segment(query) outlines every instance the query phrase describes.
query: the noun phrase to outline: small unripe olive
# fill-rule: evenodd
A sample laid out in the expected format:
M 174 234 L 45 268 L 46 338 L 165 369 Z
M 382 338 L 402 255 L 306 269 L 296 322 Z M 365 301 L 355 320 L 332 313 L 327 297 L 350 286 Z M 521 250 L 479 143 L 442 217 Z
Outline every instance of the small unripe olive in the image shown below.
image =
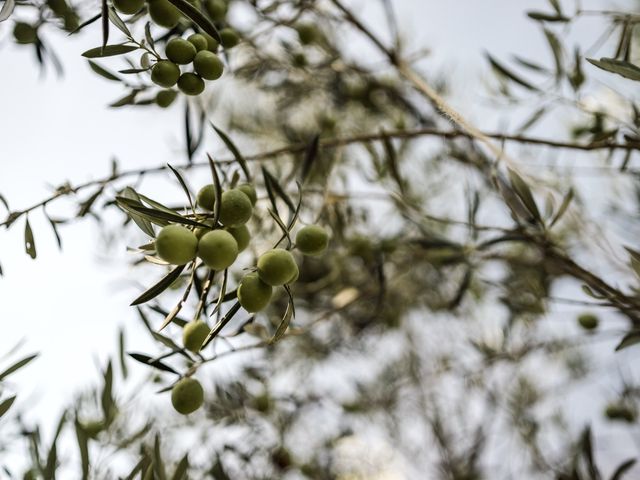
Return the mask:
M 247 195 L 251 201 L 252 205 L 255 205 L 257 201 L 257 194 L 255 188 L 250 184 L 246 183 L 238 186 L 237 188 Z
M 207 39 L 204 35 L 196 33 L 189 36 L 187 39 L 190 43 L 192 43 L 198 52 L 203 50 L 207 50 L 208 48 L 208 43 Z
M 167 60 L 160 60 L 152 67 L 151 74 L 151 79 L 156 84 L 166 88 L 170 88 L 176 84 L 180 75 L 180 68 L 174 63 Z
M 252 214 L 252 206 L 249 197 L 244 193 L 237 189 L 231 189 L 231 190 L 224 192 L 221 197 L 220 214 L 219 219 L 222 224 L 227 227 L 235 227 L 245 224 L 250 218 Z
M 636 418 L 636 413 L 633 409 L 628 406 L 621 403 L 615 402 L 616 403 L 611 403 L 606 407 L 605 412 L 606 417 L 612 420 L 621 420 L 630 423 L 634 422 Z
M 214 230 L 203 235 L 199 241 L 198 246 L 198 255 L 209 268 L 216 270 L 224 270 L 233 264 L 238 255 L 238 246 L 236 241 L 230 233 L 224 230 Z
M 278 248 L 268 251 L 260 256 L 257 263 L 258 273 L 261 280 L 267 284 L 273 286 L 283 285 L 289 282 L 295 275 L 297 268 L 295 261 L 291 253 L 286 250 Z
M 206 0 L 205 4 L 205 8 L 211 19 L 217 21 L 221 21 L 225 18 L 227 11 L 227 3 L 223 0 Z
M 113 0 L 113 6 L 121 13 L 130 15 L 137 13 L 141 9 L 144 4 L 144 0 Z
M 198 75 L 188 72 L 181 75 L 178 80 L 178 88 L 184 93 L 188 95 L 195 96 L 200 94 L 204 91 L 205 85 L 203 80 Z
M 224 28 L 219 33 L 221 38 L 221 42 L 222 46 L 226 49 L 230 49 L 237 45 L 241 41 L 236 31 L 230 28 Z
M 178 93 L 174 90 L 162 90 L 157 93 L 156 98 L 156 104 L 162 108 L 166 108 L 172 104 L 176 97 Z
M 177 64 L 185 65 L 192 62 L 197 52 L 195 46 L 190 42 L 182 38 L 177 37 L 170 39 L 166 46 L 165 51 L 167 58 Z
M 208 326 L 204 321 L 196 320 L 187 323 L 183 329 L 183 344 L 186 349 L 195 353 L 199 352 L 200 349 L 210 330 Z
M 207 50 L 202 50 L 196 54 L 194 61 L 194 70 L 203 78 L 209 80 L 216 80 L 222 75 L 224 68 L 223 63 L 216 54 Z
M 296 236 L 296 246 L 303 254 L 310 255 L 318 255 L 324 252 L 327 247 L 329 239 L 328 233 L 321 227 L 316 225 L 308 225 L 299 230 Z
M 14 26 L 13 34 L 16 41 L 21 44 L 27 44 L 34 43 L 37 39 L 37 32 L 36 28 L 31 25 L 27 23 L 21 22 L 16 22 Z
M 297 31 L 301 44 L 306 45 L 312 43 L 318 39 L 320 35 L 318 29 L 314 25 L 307 23 L 296 25 L 295 30 Z
M 229 233 L 233 236 L 236 241 L 238 245 L 238 251 L 240 252 L 244 251 L 249 244 L 251 238 L 250 233 L 246 225 L 240 225 L 242 226 L 228 228 Z
M 240 304 L 248 313 L 254 313 L 262 310 L 268 305 L 272 295 L 272 287 L 261 280 L 258 274 L 254 273 L 250 273 L 243 277 L 238 288 L 237 295 Z
M 280 446 L 272 452 L 271 457 L 273 464 L 277 466 L 279 469 L 284 470 L 291 466 L 292 462 L 292 458 L 290 452 L 284 447 Z
M 578 316 L 578 322 L 581 327 L 587 330 L 593 330 L 597 328 L 599 323 L 599 319 L 596 315 L 589 313 L 585 313 Z
M 186 415 L 194 412 L 202 406 L 204 399 L 204 392 L 202 386 L 196 379 L 190 378 L 183 378 L 172 387 L 171 398 L 172 404 L 176 411 L 182 414 Z
M 219 43 L 215 38 L 210 35 L 206 33 L 202 33 L 201 35 L 204 36 L 207 41 L 207 49 L 210 51 L 215 52 L 217 51 L 219 47 Z
M 171 264 L 178 265 L 184 265 L 196 257 L 198 246 L 198 239 L 192 231 L 181 225 L 167 225 L 161 229 L 155 240 L 155 247 L 158 254 L 161 258 Z
M 172 4 L 167 0 L 148 0 L 148 9 L 151 19 L 158 25 L 168 28 L 172 28 L 177 25 L 181 17 L 180 11 Z
M 209 184 L 204 186 L 198 191 L 196 199 L 198 205 L 202 208 L 213 212 L 216 197 L 214 184 Z

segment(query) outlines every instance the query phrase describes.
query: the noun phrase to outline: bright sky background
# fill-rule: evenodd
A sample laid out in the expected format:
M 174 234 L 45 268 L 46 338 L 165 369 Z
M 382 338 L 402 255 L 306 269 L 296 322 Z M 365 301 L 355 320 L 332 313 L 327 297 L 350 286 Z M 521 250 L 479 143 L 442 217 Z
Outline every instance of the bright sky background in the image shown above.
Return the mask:
M 41 75 L 30 50 L 5 41 L 0 46 L 2 73 L 0 80 L 0 192 L 15 210 L 43 199 L 52 187 L 68 180 L 74 184 L 104 175 L 109 171 L 111 157 L 117 157 L 122 169 L 182 162 L 182 108 L 108 109 L 106 104 L 122 95 L 121 86 L 95 76 L 79 53 L 100 43 L 99 23 L 73 39 L 55 33 L 48 36 L 65 67 L 65 78 L 59 78 L 50 70 Z M 23 218 L 8 232 L 0 231 L 0 260 L 6 276 L 0 280 L 0 356 L 22 338 L 27 339 L 20 353 L 40 352 L 40 359 L 12 378 L 21 403 L 29 405 L 29 415 L 52 423 L 51 415 L 57 414 L 77 388 L 99 379 L 97 369 L 116 348 L 116 332 L 121 325 L 136 325 L 132 332 L 140 332 L 134 310 L 127 306 L 135 290 L 120 290 L 115 285 L 128 280 L 124 252 L 115 254 L 114 261 L 105 261 L 98 249 L 100 233 L 91 219 L 61 228 L 65 250 L 58 252 L 51 230 L 39 211 L 30 217 L 36 240 L 39 258 L 34 262 L 23 252 Z M 488 109 L 471 103 L 470 99 L 487 98 L 482 78 L 489 70 L 482 55 L 485 50 L 505 59 L 511 53 L 542 55 L 541 32 L 524 17 L 525 8 L 548 9 L 546 0 L 393 0 L 405 35 L 414 46 L 429 46 L 434 54 L 423 64 L 451 74 L 459 83 L 453 85 L 452 103 L 484 129 L 498 128 L 500 117 L 487 115 Z M 129 349 L 142 350 L 149 341 L 129 336 Z M 593 39 L 593 25 L 586 21 L 577 28 L 588 39 Z M 382 20 L 376 11 L 365 12 L 373 25 Z M 372 0 L 349 1 L 355 5 L 370 5 Z M 0 24 L 1 40 L 11 33 Z M 601 1 L 584 1 L 584 5 L 604 5 Z M 617 1 L 621 8 L 631 2 Z

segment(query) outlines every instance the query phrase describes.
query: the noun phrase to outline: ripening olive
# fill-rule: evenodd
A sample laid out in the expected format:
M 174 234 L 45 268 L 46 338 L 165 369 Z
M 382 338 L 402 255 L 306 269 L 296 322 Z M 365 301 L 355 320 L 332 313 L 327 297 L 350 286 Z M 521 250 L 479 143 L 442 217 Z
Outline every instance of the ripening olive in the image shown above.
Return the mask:
M 183 226 L 171 224 L 162 228 L 156 238 L 155 243 L 155 247 L 158 254 L 161 258 L 171 264 L 178 265 L 184 265 L 196 257 L 198 245 L 198 239 L 192 231 Z
M 244 193 L 237 189 L 231 189 L 231 190 L 224 192 L 221 197 L 219 220 L 225 227 L 236 227 L 245 224 L 250 218 L 252 214 L 252 206 L 249 197 Z
M 155 101 L 157 105 L 163 108 L 166 108 L 171 105 L 177 96 L 177 92 L 174 90 L 162 90 L 157 93 Z
M 205 322 L 198 320 L 194 320 L 186 324 L 183 329 L 183 344 L 186 349 L 195 353 L 199 352 L 200 349 L 210 330 L 208 326 Z
M 244 251 L 249 244 L 251 236 L 249 231 L 246 225 L 242 225 L 238 227 L 228 228 L 229 233 L 233 236 L 236 241 L 238 245 L 238 251 L 240 252 Z
M 240 41 L 240 39 L 236 31 L 230 28 L 226 28 L 219 31 L 222 46 L 226 49 L 230 49 L 236 46 Z
M 221 21 L 225 18 L 227 11 L 227 3 L 223 0 L 207 0 L 205 3 L 205 9 L 213 21 Z
M 238 288 L 237 293 L 238 300 L 241 306 L 249 313 L 254 313 L 262 310 L 268 305 L 272 295 L 272 287 L 262 281 L 257 273 L 250 273 L 243 277 Z
M 224 67 L 222 62 L 216 54 L 207 50 L 202 50 L 195 55 L 194 66 L 195 71 L 203 78 L 209 80 L 216 80 L 222 75 Z
M 184 93 L 188 95 L 195 96 L 200 94 L 204 91 L 205 85 L 203 80 L 197 75 L 193 73 L 188 72 L 181 75 L 178 80 L 178 88 Z
M 16 22 L 14 26 L 13 34 L 16 41 L 21 44 L 27 44 L 34 43 L 37 39 L 37 29 L 31 25 L 27 23 L 21 22 Z
M 198 192 L 196 198 L 197 204 L 202 208 L 213 212 L 216 197 L 214 184 L 209 184 L 202 187 Z
M 202 386 L 196 379 L 190 378 L 183 378 L 176 383 L 172 388 L 171 397 L 172 404 L 176 411 L 182 414 L 186 415 L 194 412 L 202 406 L 204 399 L 204 392 Z
M 283 285 L 289 282 L 296 274 L 297 266 L 292 254 L 286 250 L 278 248 L 268 251 L 260 256 L 257 263 L 258 273 L 261 280 L 267 284 L 273 286 Z
M 237 257 L 238 253 L 238 246 L 234 237 L 228 232 L 224 230 L 216 230 L 206 233 L 201 237 L 198 243 L 198 255 L 209 268 L 216 270 L 223 270 L 231 266 Z
M 195 47 L 191 42 L 179 37 L 169 40 L 165 48 L 165 53 L 168 59 L 177 64 L 184 65 L 188 64 L 192 62 L 197 52 Z
M 158 25 L 168 28 L 172 28 L 177 25 L 181 17 L 180 11 L 172 4 L 167 0 L 148 0 L 148 9 L 151 19 Z
M 596 315 L 589 313 L 585 313 L 578 316 L 578 322 L 580 326 L 586 330 L 593 330 L 597 328 L 599 323 L 599 319 Z
M 215 38 L 210 35 L 206 33 L 202 33 L 201 35 L 204 36 L 207 42 L 207 49 L 210 51 L 215 52 L 217 51 L 219 47 L 219 43 Z
M 120 13 L 131 15 L 137 13 L 141 9 L 144 4 L 144 0 L 113 0 L 113 5 Z
M 318 255 L 324 252 L 327 247 L 329 239 L 328 233 L 321 227 L 316 225 L 308 225 L 299 230 L 296 236 L 296 246 L 304 255 Z
M 180 75 L 180 68 L 174 63 L 167 60 L 160 60 L 152 67 L 151 74 L 151 79 L 156 84 L 166 88 L 170 88 L 176 84 Z
M 251 202 L 251 204 L 255 206 L 255 205 L 257 201 L 257 194 L 255 188 L 250 184 L 246 183 L 238 186 L 237 188 L 247 195 L 249 198 Z
M 208 43 L 207 39 L 204 35 L 196 33 L 189 36 L 187 39 L 190 43 L 192 43 L 198 52 L 203 50 L 207 50 L 208 48 Z

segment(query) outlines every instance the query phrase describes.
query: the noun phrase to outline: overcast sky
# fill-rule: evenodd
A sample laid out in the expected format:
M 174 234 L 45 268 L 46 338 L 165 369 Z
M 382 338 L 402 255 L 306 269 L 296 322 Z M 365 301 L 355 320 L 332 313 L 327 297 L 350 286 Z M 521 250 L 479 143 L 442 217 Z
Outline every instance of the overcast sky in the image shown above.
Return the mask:
M 92 73 L 80 53 L 100 43 L 99 23 L 72 39 L 49 31 L 48 37 L 65 65 L 65 76 L 60 78 L 51 70 L 41 74 L 30 50 L 3 40 L 0 50 L 2 73 L 0 77 L 0 191 L 16 210 L 43 199 L 52 187 L 68 180 L 75 184 L 107 174 L 112 156 L 117 158 L 124 169 L 182 161 L 182 109 L 108 109 L 105 104 L 122 95 L 121 85 L 106 81 Z M 36 240 L 39 258 L 34 262 L 25 255 L 22 236 L 23 218 L 8 232 L 0 231 L 0 260 L 6 276 L 0 280 L 1 322 L 0 355 L 25 336 L 22 353 L 39 352 L 42 357 L 13 378 L 21 399 L 30 398 L 38 402 L 29 403 L 30 415 L 49 420 L 81 385 L 97 381 L 97 365 L 116 349 L 116 333 L 120 325 L 137 324 L 134 310 L 128 307 L 134 289 L 121 290 L 116 286 L 126 280 L 125 252 L 117 253 L 113 262 L 105 262 L 98 250 L 99 231 L 91 219 L 62 228 L 64 251 L 58 252 L 51 230 L 39 211 L 30 217 Z M 412 47 L 430 47 L 433 52 L 425 64 L 461 80 L 453 86 L 452 103 L 483 128 L 494 129 L 501 123 L 499 115 L 487 116 L 487 108 L 470 103 L 470 99 L 487 98 L 482 76 L 488 72 L 482 53 L 487 50 L 499 57 L 516 52 L 522 55 L 542 55 L 541 33 L 522 13 L 527 7 L 547 9 L 547 0 L 393 0 Z M 593 25 L 585 21 L 576 31 L 592 40 Z M 382 20 L 378 12 L 361 8 L 375 25 Z M 129 345 L 137 350 L 147 341 L 129 337 Z M 11 35 L 4 23 L 0 24 L 0 39 Z M 371 0 L 349 1 L 350 5 L 371 5 Z M 603 6 L 602 0 L 582 3 Z M 619 1 L 621 7 L 630 2 Z

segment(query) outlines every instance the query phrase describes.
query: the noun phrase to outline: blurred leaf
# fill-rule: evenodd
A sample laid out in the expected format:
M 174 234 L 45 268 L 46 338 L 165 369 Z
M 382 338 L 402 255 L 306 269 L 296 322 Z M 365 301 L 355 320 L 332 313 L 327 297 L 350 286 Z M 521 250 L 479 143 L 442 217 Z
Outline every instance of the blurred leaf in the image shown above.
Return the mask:
M 102 40 L 103 38 L 102 46 L 103 48 L 107 45 L 109 37 L 109 13 L 107 0 L 101 0 L 101 9 L 102 23 L 101 21 L 102 29 Z
M 537 21 L 548 22 L 568 22 L 572 19 L 563 15 L 557 14 L 559 13 L 552 14 L 536 11 L 528 11 L 527 16 L 532 19 Z
M 100 187 L 100 188 L 84 201 L 80 203 L 80 207 L 78 213 L 75 215 L 78 217 L 82 217 L 86 216 L 86 214 L 90 212 L 91 208 L 94 203 L 99 197 L 102 192 L 104 187 Z
M 400 174 L 397 157 L 396 151 L 393 144 L 391 139 L 388 137 L 383 137 L 383 143 L 386 155 L 386 163 L 389 171 L 392 177 L 396 183 L 401 193 L 405 194 L 405 183 Z
M 310 173 L 314 163 L 318 155 L 319 149 L 319 141 L 320 137 L 317 133 L 309 144 L 306 149 L 305 154 L 301 168 L 300 183 L 304 184 Z
M 558 15 L 562 15 L 562 11 L 560 3 L 560 0 L 548 0 L 553 9 L 557 12 Z
M 587 61 L 599 68 L 609 72 L 617 74 L 629 79 L 637 81 L 640 81 L 640 68 L 633 64 L 624 61 L 611 58 L 602 58 L 599 60 L 587 58 Z
M 293 299 L 290 291 L 288 286 L 285 286 L 285 290 L 288 292 L 289 299 L 285 313 L 280 323 L 275 332 L 273 337 L 270 339 L 269 344 L 273 344 L 277 342 L 284 336 L 292 318 L 295 314 L 295 309 Z
M 108 105 L 113 108 L 123 107 L 121 106 L 131 105 L 135 103 L 135 99 L 140 90 L 132 90 L 131 92 L 117 100 Z
M 8 398 L 1 402 L 0 403 L 0 418 L 7 412 L 14 402 L 17 396 L 13 396 Z
M 485 54 L 489 61 L 493 69 L 503 76 L 509 79 L 515 83 L 529 90 L 538 91 L 538 88 L 533 85 L 505 67 L 495 59 L 488 53 Z
M 92 70 L 99 75 L 109 80 L 120 82 L 122 80 L 121 79 L 112 73 L 102 67 L 96 63 L 90 60 L 89 59 L 89 64 Z
M 128 371 L 126 363 L 125 350 L 125 335 L 124 331 L 121 327 L 119 330 L 118 341 L 119 361 L 123 378 L 126 379 L 128 375 Z
M 187 473 L 189 465 L 188 460 L 188 454 L 185 454 L 177 466 L 173 476 L 172 475 L 172 480 L 180 480 L 187 479 Z
M 155 43 L 152 35 L 151 34 L 150 27 L 151 29 L 151 24 L 152 23 L 148 22 L 145 25 L 145 38 L 152 50 L 155 49 Z
M 24 238 L 25 248 L 26 253 L 33 259 L 35 259 L 37 255 L 34 237 L 28 218 L 26 217 Z
M 246 179 L 251 183 L 252 179 L 251 174 L 246 161 L 238 149 L 232 141 L 223 131 L 219 129 L 212 123 L 211 124 L 212 127 L 220 137 L 231 152 L 243 171 Z
M 221 202 L 222 188 L 218 173 L 217 168 L 211 156 L 207 154 L 208 159 L 213 182 L 215 191 L 214 212 L 213 225 L 217 225 L 219 219 Z
M 571 188 L 564 197 L 562 203 L 559 208 L 557 212 L 551 221 L 548 227 L 551 227 L 557 223 L 565 213 L 573 199 L 574 193 L 573 188 Z
M 78 443 L 81 461 L 82 475 L 82 480 L 87 480 L 89 477 L 89 456 L 88 441 L 88 437 L 86 433 L 77 419 L 75 421 L 75 428 L 77 441 Z
M 57 221 L 53 220 L 43 208 L 43 212 L 45 216 L 49 222 L 54 233 L 58 247 L 61 251 L 62 247 L 62 244 L 61 237 L 58 231 L 57 226 Z
M 523 133 L 531 127 L 541 119 L 547 112 L 547 107 L 543 106 L 535 111 L 517 130 L 518 133 Z
M 544 33 L 552 52 L 554 58 L 556 71 L 556 79 L 560 80 L 564 74 L 564 62 L 563 57 L 564 55 L 562 45 L 560 41 L 556 35 L 548 29 L 544 29 Z
M 31 361 L 38 357 L 38 354 L 33 354 L 17 362 L 9 367 L 0 374 L 0 381 L 4 380 L 7 377 L 14 372 L 30 363 Z
M 71 35 L 81 30 L 85 27 L 93 23 L 102 17 L 102 13 L 99 13 L 94 16 L 81 23 L 78 27 L 71 31 L 68 35 Z
M 628 460 L 627 460 L 618 466 L 618 467 L 611 476 L 610 480 L 621 480 L 625 473 L 632 468 L 635 464 L 637 460 L 633 458 Z
M 0 22 L 7 20 L 11 15 L 14 9 L 16 4 L 15 0 L 5 0 L 5 2 L 0 10 Z
M 104 384 L 101 395 L 101 405 L 105 421 L 109 424 L 112 419 L 115 412 L 115 407 L 112 393 L 113 385 L 113 370 L 111 361 L 110 360 L 104 373 Z
M 626 348 L 634 345 L 640 342 L 640 331 L 632 331 L 627 333 L 616 347 L 614 351 L 619 351 Z
M 541 219 L 540 213 L 529 186 L 514 170 L 508 169 L 511 184 L 519 198 L 522 200 L 527 209 L 536 220 L 540 221 Z
M 112 56 L 119 55 L 131 52 L 139 48 L 138 47 L 124 44 L 117 44 L 115 45 L 108 45 L 104 47 L 97 47 L 90 49 L 86 51 L 81 55 L 86 58 L 99 58 Z
M 596 464 L 594 460 L 592 439 L 591 430 L 588 425 L 583 431 L 582 440 L 582 450 L 590 476 L 589 478 L 593 480 L 599 480 L 601 477 Z
M 214 38 L 220 43 L 222 43 L 222 41 L 218 31 L 211 21 L 195 7 L 186 0 L 169 0 L 174 6 L 203 30 Z
M 284 189 L 277 180 L 266 168 L 267 167 L 262 166 L 261 168 L 266 187 L 268 185 L 274 193 L 278 195 L 285 203 L 291 212 L 295 212 L 296 208 L 292 200 L 287 194 Z M 274 199 L 271 204 L 275 203 Z M 274 210 L 277 212 L 277 209 Z
M 153 459 L 153 465 L 155 473 L 156 473 L 155 478 L 158 480 L 167 480 L 166 470 L 163 459 L 161 454 L 160 435 L 156 432 L 154 444 Z
M 155 284 L 134 300 L 130 305 L 133 306 L 144 303 L 156 297 L 165 290 L 180 276 L 186 265 L 179 265 L 174 268 L 156 284 Z

